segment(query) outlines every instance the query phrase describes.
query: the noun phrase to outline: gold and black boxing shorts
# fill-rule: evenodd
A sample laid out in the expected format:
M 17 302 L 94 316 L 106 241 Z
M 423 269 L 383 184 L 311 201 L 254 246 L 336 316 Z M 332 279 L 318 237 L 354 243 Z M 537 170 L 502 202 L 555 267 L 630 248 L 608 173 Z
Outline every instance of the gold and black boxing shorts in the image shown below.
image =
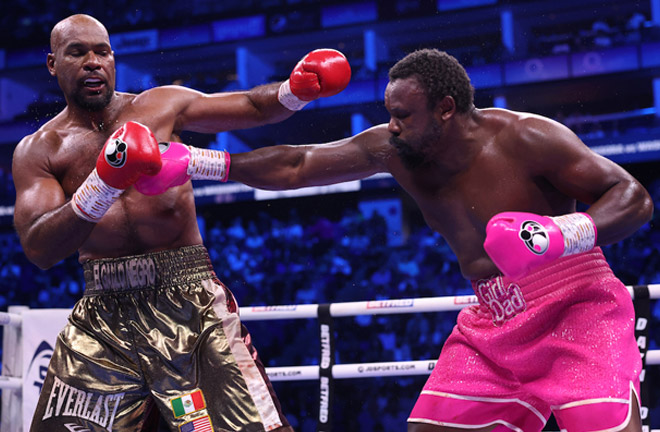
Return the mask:
M 237 306 L 232 294 L 216 277 L 204 246 L 190 246 L 174 250 L 110 259 L 91 260 L 83 265 L 86 284 L 84 296 L 74 307 L 67 325 L 59 335 L 31 426 L 30 431 L 140 431 L 153 429 L 154 420 L 167 423 L 171 431 L 291 431 L 247 331 L 239 319 Z

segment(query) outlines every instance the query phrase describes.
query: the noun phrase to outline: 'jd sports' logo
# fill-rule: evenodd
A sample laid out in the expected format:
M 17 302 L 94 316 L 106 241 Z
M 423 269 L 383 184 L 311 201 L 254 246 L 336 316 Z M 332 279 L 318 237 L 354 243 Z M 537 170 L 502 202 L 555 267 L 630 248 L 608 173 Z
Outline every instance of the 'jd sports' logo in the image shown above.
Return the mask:
M 106 162 L 111 166 L 115 168 L 120 168 L 125 165 L 126 160 L 126 156 L 127 144 L 120 139 L 116 138 L 106 146 L 105 155 Z
M 549 244 L 549 237 L 547 232 L 543 226 L 537 222 L 533 221 L 526 221 L 522 223 L 519 235 L 528 249 L 533 253 L 537 255 L 543 255 L 548 250 Z

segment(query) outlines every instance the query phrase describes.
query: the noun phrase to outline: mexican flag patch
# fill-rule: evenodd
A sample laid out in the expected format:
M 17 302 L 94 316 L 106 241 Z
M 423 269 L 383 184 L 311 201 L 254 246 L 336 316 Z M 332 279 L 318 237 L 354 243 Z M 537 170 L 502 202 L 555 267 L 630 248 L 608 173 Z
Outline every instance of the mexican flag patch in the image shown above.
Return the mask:
M 206 407 L 204 399 L 201 390 L 197 390 L 191 393 L 171 400 L 172 409 L 176 418 L 180 417 L 184 415 L 198 411 Z

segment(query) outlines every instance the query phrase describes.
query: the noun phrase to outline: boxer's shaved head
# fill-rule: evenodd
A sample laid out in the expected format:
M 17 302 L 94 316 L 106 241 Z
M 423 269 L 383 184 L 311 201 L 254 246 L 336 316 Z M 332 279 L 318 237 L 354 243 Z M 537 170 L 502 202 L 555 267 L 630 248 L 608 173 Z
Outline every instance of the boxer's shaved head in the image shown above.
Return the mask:
M 51 52 L 55 53 L 62 45 L 66 41 L 70 41 L 77 38 L 79 33 L 91 31 L 97 33 L 109 43 L 109 37 L 108 32 L 104 25 L 94 17 L 83 14 L 76 14 L 63 19 L 54 26 L 51 32 L 50 43 Z

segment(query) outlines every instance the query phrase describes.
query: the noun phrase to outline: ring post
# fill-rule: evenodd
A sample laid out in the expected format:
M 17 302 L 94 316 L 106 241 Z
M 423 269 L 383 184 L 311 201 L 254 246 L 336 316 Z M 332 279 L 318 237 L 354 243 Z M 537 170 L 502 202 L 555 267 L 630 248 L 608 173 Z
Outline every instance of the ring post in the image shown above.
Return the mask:
M 317 432 L 332 432 L 333 392 L 334 385 L 332 370 L 333 370 L 335 353 L 334 338 L 334 330 L 333 319 L 330 313 L 330 304 L 320 304 L 318 310 L 318 318 L 320 333 L 320 365 L 319 369 L 320 387 L 320 398 L 318 423 Z

